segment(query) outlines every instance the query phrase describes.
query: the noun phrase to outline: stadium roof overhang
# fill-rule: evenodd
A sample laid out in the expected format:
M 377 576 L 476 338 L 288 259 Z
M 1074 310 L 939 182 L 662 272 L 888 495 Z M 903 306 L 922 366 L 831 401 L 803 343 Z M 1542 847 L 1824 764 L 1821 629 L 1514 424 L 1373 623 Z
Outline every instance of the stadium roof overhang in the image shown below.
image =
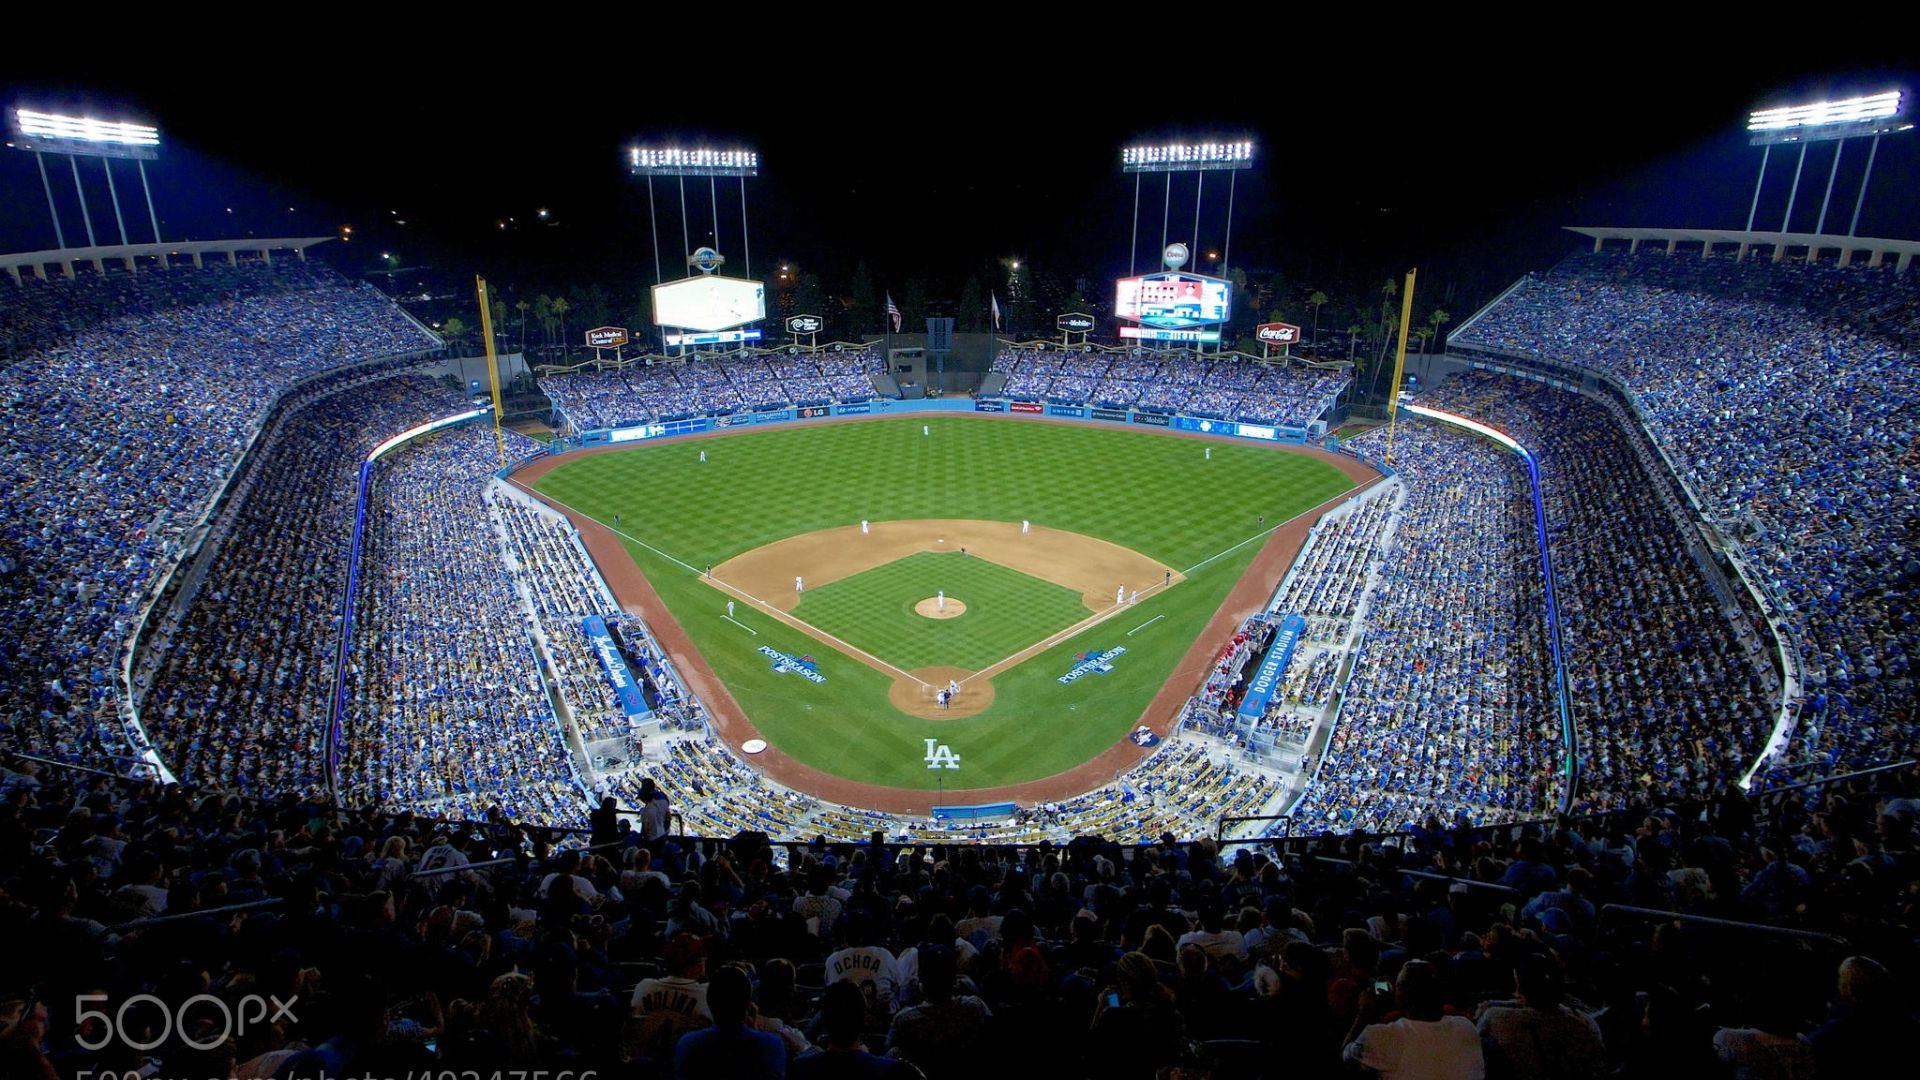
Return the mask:
M 121 263 L 130 272 L 135 272 L 143 259 L 152 268 L 164 268 L 179 258 L 189 258 L 195 266 L 201 266 L 206 256 L 223 257 L 232 265 L 243 253 L 270 262 L 274 252 L 291 252 L 303 260 L 308 247 L 333 240 L 332 236 L 321 237 L 177 242 L 68 248 L 0 255 L 0 267 L 17 283 L 25 276 L 47 278 L 47 267 L 57 267 L 63 276 L 74 277 L 76 264 L 91 263 L 96 271 L 103 272 L 108 261 Z
M 1799 251 L 1806 262 L 1817 262 L 1821 252 L 1838 252 L 1838 266 L 1849 266 L 1861 252 L 1867 253 L 1867 266 L 1879 267 L 1892 257 L 1898 270 L 1905 272 L 1920 251 L 1920 242 L 1828 234 L 1699 229 L 1626 228 L 1568 226 L 1567 230 L 1594 239 L 1593 251 L 1601 251 L 1609 241 L 1625 241 L 1630 251 L 1636 251 L 1644 244 L 1662 244 L 1669 253 L 1677 253 L 1681 245 L 1699 244 L 1702 258 L 1721 248 L 1734 248 L 1735 258 L 1744 258 L 1757 247 L 1770 250 L 1772 262 L 1785 261 L 1790 251 Z

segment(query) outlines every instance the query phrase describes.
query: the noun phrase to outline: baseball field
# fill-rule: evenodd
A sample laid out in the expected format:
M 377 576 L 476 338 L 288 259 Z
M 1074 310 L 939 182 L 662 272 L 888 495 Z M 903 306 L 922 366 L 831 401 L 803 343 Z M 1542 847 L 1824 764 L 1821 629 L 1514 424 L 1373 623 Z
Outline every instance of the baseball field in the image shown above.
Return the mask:
M 532 485 L 546 499 L 612 530 L 668 611 L 642 611 L 652 623 L 675 622 L 751 724 L 775 751 L 831 776 L 892 788 L 961 790 L 1000 787 L 1053 776 L 1090 760 L 1125 738 L 1275 528 L 1353 487 L 1354 481 L 1325 460 L 1256 445 L 1201 441 L 1136 430 L 983 418 L 917 416 L 907 419 L 807 425 L 663 443 L 561 460 Z

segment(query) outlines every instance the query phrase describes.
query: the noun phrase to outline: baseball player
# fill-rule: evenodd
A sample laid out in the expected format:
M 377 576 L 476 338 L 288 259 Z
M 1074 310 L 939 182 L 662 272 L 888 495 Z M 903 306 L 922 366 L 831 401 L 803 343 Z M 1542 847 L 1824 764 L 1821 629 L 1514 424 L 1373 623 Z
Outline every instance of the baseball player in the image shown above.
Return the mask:
M 796 594 L 802 593 L 804 589 L 803 577 L 797 575 L 795 579 L 795 588 Z
M 1126 588 L 1122 585 L 1116 590 L 1116 605 L 1123 604 L 1125 600 Z

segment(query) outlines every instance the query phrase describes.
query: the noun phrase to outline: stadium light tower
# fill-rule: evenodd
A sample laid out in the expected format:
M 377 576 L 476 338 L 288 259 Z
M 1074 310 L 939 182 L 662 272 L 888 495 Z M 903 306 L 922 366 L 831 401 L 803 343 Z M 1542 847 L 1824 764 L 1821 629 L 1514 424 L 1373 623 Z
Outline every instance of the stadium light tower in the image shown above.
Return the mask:
M 1189 143 L 1139 144 L 1121 149 L 1122 172 L 1134 174 L 1136 179 L 1132 240 L 1129 257 L 1129 276 L 1135 272 L 1141 180 L 1143 174 L 1153 172 L 1166 173 L 1163 207 L 1162 251 L 1167 245 L 1172 173 L 1177 172 L 1197 173 L 1193 244 L 1199 246 L 1199 224 L 1205 172 L 1229 170 L 1230 180 L 1226 234 L 1220 271 L 1224 275 L 1230 250 L 1234 190 L 1237 172 L 1252 167 L 1254 145 L 1250 138 L 1241 137 Z
M 743 265 L 747 276 L 751 276 L 750 243 L 748 234 L 745 179 L 758 175 L 759 161 L 757 151 L 743 148 L 715 149 L 706 147 L 650 146 L 634 145 L 626 152 L 629 174 L 647 178 L 657 284 L 662 282 L 657 230 L 657 216 L 652 179 L 657 176 L 675 178 L 679 184 L 683 238 L 683 256 L 692 249 L 687 227 L 685 181 L 687 177 L 708 177 L 715 248 L 719 246 L 717 195 L 717 177 L 731 177 L 739 179 L 743 238 Z
M 1839 162 L 1847 139 L 1870 136 L 1873 140 L 1847 236 L 1855 235 L 1881 136 L 1913 130 L 1913 124 L 1907 120 L 1905 93 L 1899 88 L 1851 98 L 1766 108 L 1750 112 L 1747 126 L 1751 145 L 1763 146 L 1763 155 L 1746 229 L 1752 232 L 1761 188 L 1773 145 L 1799 143 L 1800 151 L 1781 232 L 1788 230 L 1809 142 L 1837 141 L 1815 233 L 1823 233 Z
M 90 247 L 96 242 L 77 163 L 78 156 L 99 157 L 103 162 L 122 246 L 128 241 L 111 167 L 111 159 L 136 160 L 156 244 L 162 241 L 144 166 L 145 161 L 157 159 L 160 139 L 157 127 L 125 121 L 108 121 L 43 112 L 17 106 L 9 115 L 9 146 L 35 154 L 60 249 L 66 246 L 44 161 L 44 153 L 68 154 Z

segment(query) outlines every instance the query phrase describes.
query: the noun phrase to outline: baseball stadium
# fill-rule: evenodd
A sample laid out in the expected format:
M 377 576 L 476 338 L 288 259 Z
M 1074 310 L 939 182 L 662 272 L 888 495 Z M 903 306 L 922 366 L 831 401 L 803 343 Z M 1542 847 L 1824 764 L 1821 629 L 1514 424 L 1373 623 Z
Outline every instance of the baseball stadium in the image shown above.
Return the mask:
M 1458 259 L 1408 232 L 1387 272 L 1293 254 L 1272 235 L 1288 171 L 1268 125 L 1184 117 L 1147 137 L 1059 150 L 1082 159 L 1020 197 L 1071 201 L 1098 253 L 1055 244 L 1043 209 L 1021 218 L 1039 257 L 897 254 L 806 250 L 804 220 L 867 197 L 788 177 L 820 166 L 740 136 L 636 134 L 602 154 L 594 190 L 619 183 L 621 253 L 601 254 L 557 204 L 488 214 L 481 240 L 424 241 L 433 200 L 318 229 L 293 205 L 211 239 L 194 200 L 229 198 L 148 108 L 26 89 L 8 108 L 0 320 L 6 498 L 0 502 L 0 916 L 14 929 L 0 981 L 0 1058 L 23 1078 L 390 1077 L 436 1068 L 663 1076 L 1531 1077 L 1884 1075 L 1915 1020 L 1916 767 L 1914 472 L 1920 445 L 1920 243 L 1904 186 L 1916 177 L 1910 91 L 1842 80 L 1845 94 L 1760 87 L 1733 150 L 1721 115 L 1693 119 L 1724 173 L 1759 178 L 1693 223 L 1553 224 L 1515 251 Z M 573 293 L 535 296 L 541 274 L 579 273 Z

